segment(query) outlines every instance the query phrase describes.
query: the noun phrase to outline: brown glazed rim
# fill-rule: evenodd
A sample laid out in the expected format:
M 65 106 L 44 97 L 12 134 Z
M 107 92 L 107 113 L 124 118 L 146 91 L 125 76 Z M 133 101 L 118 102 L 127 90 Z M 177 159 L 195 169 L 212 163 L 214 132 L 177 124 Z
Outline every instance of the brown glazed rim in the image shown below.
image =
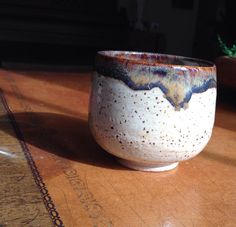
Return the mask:
M 97 52 L 97 55 L 111 60 L 115 60 L 121 63 L 126 63 L 142 65 L 151 66 L 175 67 L 180 67 L 194 69 L 192 68 L 205 69 L 207 70 L 215 68 L 215 64 L 212 62 L 205 60 L 200 59 L 181 56 L 175 55 L 161 54 L 157 53 L 145 52 L 125 51 L 111 50 L 104 50 L 106 51 L 101 51 Z M 183 61 L 187 61 L 195 63 L 197 63 L 200 65 L 193 65 L 173 63 L 166 63 L 164 62 L 169 60 L 175 61 L 177 62 L 183 60 Z M 152 62 L 146 60 L 152 59 Z M 158 62 L 158 60 L 164 61 L 162 62 Z M 130 59 L 129 56 L 133 56 Z

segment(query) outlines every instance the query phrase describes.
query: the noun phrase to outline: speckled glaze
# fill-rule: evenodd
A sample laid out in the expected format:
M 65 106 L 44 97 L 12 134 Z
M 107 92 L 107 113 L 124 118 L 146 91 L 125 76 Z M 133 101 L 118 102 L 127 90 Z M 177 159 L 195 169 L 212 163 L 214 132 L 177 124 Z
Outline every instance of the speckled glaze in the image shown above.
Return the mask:
M 97 142 L 108 152 L 118 157 L 121 164 L 137 170 L 150 171 L 161 171 L 173 169 L 177 166 L 178 162 L 189 159 L 195 156 L 203 150 L 210 138 L 214 122 L 216 95 L 216 72 L 215 67 L 212 63 L 200 60 L 167 55 L 144 53 L 113 51 L 106 51 L 97 53 L 96 66 L 96 71 L 93 76 L 92 89 L 90 101 L 90 107 L 89 122 L 92 133 Z

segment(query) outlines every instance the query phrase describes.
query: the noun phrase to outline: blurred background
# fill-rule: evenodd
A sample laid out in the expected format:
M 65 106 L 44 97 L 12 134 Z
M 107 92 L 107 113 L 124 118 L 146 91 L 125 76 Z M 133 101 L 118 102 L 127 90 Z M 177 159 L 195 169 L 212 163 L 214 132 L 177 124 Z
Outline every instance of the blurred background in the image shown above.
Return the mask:
M 85 0 L 0 0 L 0 59 L 1 65 L 16 64 L 43 64 L 76 66 L 80 65 L 89 66 L 93 65 L 95 53 L 100 50 L 110 49 L 117 50 L 131 50 L 164 53 L 202 58 L 214 61 L 217 56 L 221 55 L 217 38 L 218 33 L 229 46 L 236 40 L 235 17 L 235 0 L 167 0 L 163 1 L 151 0 L 101 0 L 97 1 Z

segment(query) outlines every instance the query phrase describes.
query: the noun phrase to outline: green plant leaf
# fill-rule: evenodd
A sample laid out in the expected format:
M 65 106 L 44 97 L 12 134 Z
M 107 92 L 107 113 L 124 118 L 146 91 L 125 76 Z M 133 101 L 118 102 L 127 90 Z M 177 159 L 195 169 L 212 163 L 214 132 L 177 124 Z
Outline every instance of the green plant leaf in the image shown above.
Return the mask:
M 231 48 L 226 45 L 222 40 L 220 36 L 218 34 L 217 38 L 218 38 L 219 45 L 221 49 L 222 52 L 227 55 L 231 57 L 236 57 L 236 45 L 234 44 Z

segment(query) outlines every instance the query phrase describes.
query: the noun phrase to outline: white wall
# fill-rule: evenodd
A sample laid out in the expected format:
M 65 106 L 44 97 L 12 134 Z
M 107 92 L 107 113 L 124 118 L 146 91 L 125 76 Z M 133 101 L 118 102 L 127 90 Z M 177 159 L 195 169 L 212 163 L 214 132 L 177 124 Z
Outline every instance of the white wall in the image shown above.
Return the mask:
M 189 10 L 172 8 L 172 0 L 145 0 L 145 5 L 143 15 L 143 20 L 150 22 L 156 22 L 160 24 L 159 31 L 165 34 L 167 42 L 167 46 L 166 53 L 183 55 L 187 56 L 191 56 L 194 39 L 196 23 L 198 7 L 198 0 L 194 0 L 194 6 L 192 10 Z M 118 0 L 118 6 L 127 8 L 128 14 L 130 20 L 134 20 L 136 18 L 135 14 L 136 0 Z

